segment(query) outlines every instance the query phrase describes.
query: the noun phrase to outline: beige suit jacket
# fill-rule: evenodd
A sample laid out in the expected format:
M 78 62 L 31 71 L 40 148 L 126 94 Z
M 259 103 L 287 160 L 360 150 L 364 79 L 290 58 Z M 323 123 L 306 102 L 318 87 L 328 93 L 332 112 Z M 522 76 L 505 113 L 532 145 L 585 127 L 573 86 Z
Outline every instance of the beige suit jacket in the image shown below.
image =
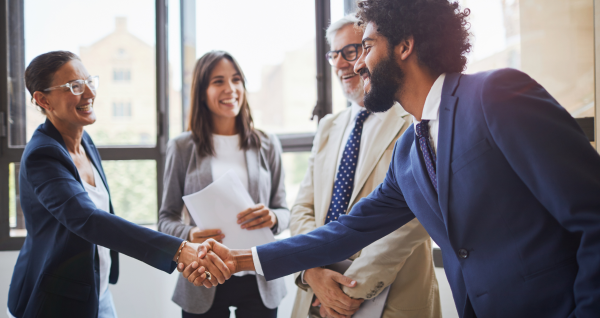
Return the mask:
M 438 285 L 433 266 L 430 237 L 418 220 L 414 219 L 402 227 L 370 245 L 350 258 L 355 261 L 344 274 L 357 281 L 358 285 L 354 288 L 344 288 L 344 292 L 354 298 L 364 298 L 369 299 L 377 296 L 386 287 L 392 284 L 383 316 L 387 318 L 412 317 L 442 317 L 438 289 Z M 351 108 L 334 115 L 329 115 L 322 119 L 313 143 L 308 169 L 291 212 L 290 228 L 293 235 L 304 234 L 324 225 L 331 198 L 336 171 L 338 154 L 340 150 L 345 129 L 350 123 Z M 369 146 L 361 171 L 356 171 L 356 183 L 349 204 L 349 208 L 376 188 L 384 179 L 391 159 L 395 142 L 412 122 L 411 117 L 397 104 L 387 112 L 384 120 L 375 132 L 378 136 L 373 144 Z M 314 294 L 308 285 L 304 285 L 297 273 L 295 282 L 299 286 L 291 318 L 306 318 L 308 314 Z

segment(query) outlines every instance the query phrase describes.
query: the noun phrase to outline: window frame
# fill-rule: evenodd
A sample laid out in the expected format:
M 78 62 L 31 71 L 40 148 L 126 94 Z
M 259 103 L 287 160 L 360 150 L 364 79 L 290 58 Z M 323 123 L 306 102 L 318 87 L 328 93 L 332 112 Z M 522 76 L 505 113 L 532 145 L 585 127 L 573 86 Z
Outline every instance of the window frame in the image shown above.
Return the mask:
M 10 133 L 7 118 L 10 106 L 8 102 L 9 96 L 8 91 L 11 87 L 8 81 L 10 74 L 9 65 L 11 56 L 20 57 L 21 67 L 24 71 L 24 36 L 23 32 L 24 20 L 24 0 L 0 0 L 0 22 L 4 26 L 5 32 L 0 32 L 0 59 L 6 62 L 0 64 L 0 87 L 4 88 L 0 92 L 0 100 L 4 101 L 0 106 L 0 251 L 19 250 L 24 242 L 25 237 L 10 237 L 9 208 L 9 172 L 8 167 L 11 162 L 20 162 L 25 146 L 9 146 Z M 159 208 L 162 200 L 164 162 L 168 135 L 168 90 L 167 19 L 168 10 L 166 0 L 155 0 L 156 20 L 156 103 L 157 127 L 156 144 L 152 146 L 135 145 L 119 146 L 97 146 L 103 161 L 112 160 L 152 160 L 156 162 L 157 170 L 157 203 Z M 12 82 L 24 83 L 23 71 L 16 74 L 21 76 Z M 9 29 L 9 19 L 13 20 Z M 154 220 L 158 221 L 158 212 Z M 24 91 L 24 86 L 18 90 Z M 15 17 L 20 21 L 14 22 Z M 24 105 L 24 95 L 22 103 Z
M 5 32 L 0 32 L 0 58 L 5 62 L 0 64 L 0 100 L 5 102 L 0 104 L 0 251 L 20 250 L 25 237 L 10 237 L 9 206 L 9 163 L 20 162 L 25 146 L 8 146 L 11 135 L 7 117 L 10 111 L 9 96 L 18 97 L 22 94 L 8 94 L 10 88 L 24 92 L 24 0 L 0 0 L 0 22 L 4 27 Z M 157 128 L 156 144 L 152 146 L 133 145 L 119 146 L 97 146 L 98 150 L 103 160 L 152 160 L 156 162 L 157 170 L 157 203 L 160 208 L 162 197 L 166 146 L 169 139 L 169 126 L 168 39 L 168 0 L 155 0 L 156 24 L 156 99 Z M 324 56 L 329 49 L 324 32 L 329 23 L 330 15 L 330 0 L 315 0 L 315 14 L 317 51 L 317 101 L 314 112 L 319 120 L 331 112 L 331 73 L 330 68 Z M 180 0 L 182 69 L 186 66 L 186 61 L 195 63 L 196 56 L 186 56 L 185 45 L 195 44 L 195 14 L 195 0 Z M 315 133 L 278 134 L 284 152 L 297 152 L 310 151 Z M 183 78 L 182 88 L 183 126 L 185 128 L 185 116 L 189 100 L 189 88 Z M 11 80 L 15 84 L 9 83 L 11 64 L 21 71 L 15 74 L 21 77 Z M 25 105 L 25 95 L 23 95 L 16 105 Z M 194 10 L 188 10 L 193 4 Z M 14 87 L 20 83 L 21 87 Z M 188 95 L 186 100 L 186 90 Z

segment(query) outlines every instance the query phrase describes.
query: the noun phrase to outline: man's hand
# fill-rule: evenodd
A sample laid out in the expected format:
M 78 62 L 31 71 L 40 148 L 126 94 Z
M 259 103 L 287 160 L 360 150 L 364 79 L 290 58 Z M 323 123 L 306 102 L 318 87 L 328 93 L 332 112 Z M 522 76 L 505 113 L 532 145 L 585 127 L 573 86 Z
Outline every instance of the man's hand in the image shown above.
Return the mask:
M 341 274 L 331 270 L 322 268 L 314 268 L 305 271 L 304 278 L 313 290 L 317 298 L 317 302 L 321 304 L 321 312 L 325 311 L 328 317 L 341 318 L 349 317 L 357 311 L 364 300 L 362 299 L 353 299 L 344 293 L 339 284 L 352 288 L 356 286 L 356 282 L 349 278 Z
M 243 229 L 253 230 L 263 228 L 273 228 L 277 223 L 277 219 L 276 215 L 263 204 L 259 204 L 240 212 L 237 216 L 238 220 L 237 221 L 238 224 L 242 224 L 241 227 Z
M 231 273 L 226 265 L 222 262 L 220 258 L 215 256 L 201 260 L 199 253 L 201 245 L 196 243 L 188 243 L 183 248 L 179 256 L 177 269 L 181 272 L 186 268 L 198 274 L 197 280 L 198 286 L 203 285 L 206 279 L 212 287 L 220 283 L 224 283 L 226 279 L 231 278 Z M 210 272 L 212 277 L 211 280 L 207 280 L 206 271 Z M 204 257 L 206 249 L 203 249 L 202 257 Z M 199 269 L 194 271 L 197 267 Z
M 215 229 L 201 230 L 197 227 L 193 227 L 190 231 L 188 237 L 188 242 L 198 243 L 202 243 L 206 240 L 211 238 L 216 240 L 222 243 L 222 241 L 225 236 L 219 229 Z
M 227 280 L 235 273 L 241 271 L 255 270 L 252 258 L 251 250 L 232 250 L 212 239 L 207 239 L 199 248 L 199 253 L 198 257 L 201 259 L 208 260 L 208 264 L 215 264 L 223 274 L 228 273 L 228 275 L 223 275 Z M 196 270 L 192 266 L 188 266 L 183 270 L 183 276 L 186 278 L 196 286 L 206 285 L 204 283 L 203 275 L 204 271 Z M 209 281 L 215 286 L 216 286 L 214 278 Z M 213 274 L 212 269 L 208 266 L 208 271 Z M 221 269 L 221 264 L 227 268 L 226 270 Z M 225 281 L 218 280 L 218 283 L 222 283 Z

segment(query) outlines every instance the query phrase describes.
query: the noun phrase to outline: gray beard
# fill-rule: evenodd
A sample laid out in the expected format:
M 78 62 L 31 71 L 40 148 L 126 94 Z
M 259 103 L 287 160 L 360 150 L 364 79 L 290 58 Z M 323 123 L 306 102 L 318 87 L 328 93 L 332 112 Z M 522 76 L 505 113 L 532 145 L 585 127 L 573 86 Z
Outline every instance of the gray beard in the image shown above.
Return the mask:
M 361 97 L 365 96 L 364 95 L 364 93 L 363 82 L 361 78 L 360 84 L 354 89 L 350 90 L 348 93 L 345 89 L 343 92 L 344 96 L 350 101 L 359 104 L 362 102 Z

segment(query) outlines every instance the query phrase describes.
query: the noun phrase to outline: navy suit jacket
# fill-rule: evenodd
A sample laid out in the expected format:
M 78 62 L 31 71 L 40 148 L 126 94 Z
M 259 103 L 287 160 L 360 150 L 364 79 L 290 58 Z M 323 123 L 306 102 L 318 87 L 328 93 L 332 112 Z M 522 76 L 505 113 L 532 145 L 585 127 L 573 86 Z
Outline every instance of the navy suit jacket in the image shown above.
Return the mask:
M 387 176 L 382 184 L 366 198 L 357 203 L 349 214 L 310 233 L 258 247 L 258 253 L 265 276 L 271 279 L 304 269 L 325 265 L 347 258 L 357 251 L 401 226 L 416 216 L 442 250 L 444 265 L 460 317 L 592 317 L 600 316 L 600 156 L 592 147 L 576 122 L 545 89 L 524 73 L 507 69 L 469 75 L 446 74 L 439 114 L 439 128 L 437 172 L 439 196 L 435 192 L 425 169 L 413 128 L 408 129 L 397 143 Z
M 118 280 L 118 251 L 166 272 L 172 272 L 176 266 L 172 259 L 183 240 L 133 224 L 115 215 L 111 204 L 108 212 L 97 209 L 84 188 L 76 167 L 71 158 L 60 134 L 48 119 L 34 133 L 22 156 L 19 178 L 21 203 L 27 230 L 27 236 L 16 263 L 9 291 L 8 306 L 11 313 L 17 318 L 40 317 L 98 317 L 99 264 L 96 244 L 109 248 L 112 262 L 109 280 L 113 285 Z M 90 137 L 84 132 L 82 144 L 108 191 L 108 184 L 102 168 L 100 156 Z

